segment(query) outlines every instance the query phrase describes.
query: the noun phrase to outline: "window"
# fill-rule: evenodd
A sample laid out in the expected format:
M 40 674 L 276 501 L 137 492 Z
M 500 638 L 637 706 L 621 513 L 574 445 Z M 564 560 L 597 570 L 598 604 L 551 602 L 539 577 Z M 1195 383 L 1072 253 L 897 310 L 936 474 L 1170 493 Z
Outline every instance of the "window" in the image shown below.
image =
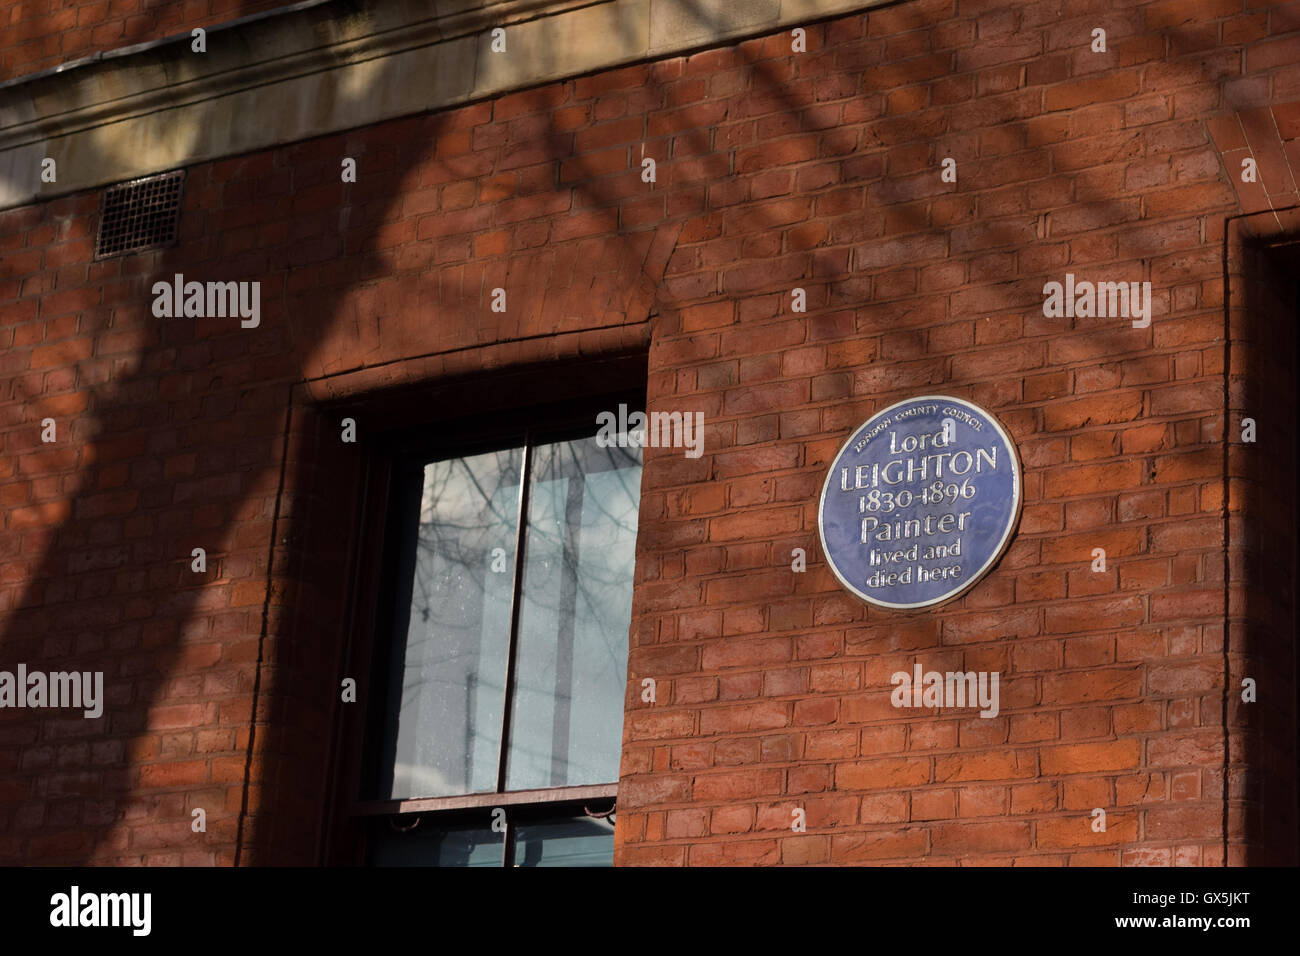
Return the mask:
M 366 747 L 366 858 L 374 865 L 611 865 L 613 843 L 612 813 L 620 760 L 641 466 L 640 449 L 599 446 L 595 410 L 550 429 L 530 428 L 468 446 L 411 449 L 397 457 L 390 492 L 388 590 L 383 600 L 373 688 L 384 703 L 372 716 Z

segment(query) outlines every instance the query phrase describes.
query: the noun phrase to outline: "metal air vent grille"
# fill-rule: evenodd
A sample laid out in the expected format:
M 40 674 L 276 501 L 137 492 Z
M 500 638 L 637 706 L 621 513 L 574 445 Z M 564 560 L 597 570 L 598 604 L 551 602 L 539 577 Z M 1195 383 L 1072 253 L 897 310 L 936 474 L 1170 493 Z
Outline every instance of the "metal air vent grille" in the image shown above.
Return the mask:
M 104 193 L 95 255 L 96 259 L 165 247 L 177 239 L 184 170 L 141 178 L 109 187 Z

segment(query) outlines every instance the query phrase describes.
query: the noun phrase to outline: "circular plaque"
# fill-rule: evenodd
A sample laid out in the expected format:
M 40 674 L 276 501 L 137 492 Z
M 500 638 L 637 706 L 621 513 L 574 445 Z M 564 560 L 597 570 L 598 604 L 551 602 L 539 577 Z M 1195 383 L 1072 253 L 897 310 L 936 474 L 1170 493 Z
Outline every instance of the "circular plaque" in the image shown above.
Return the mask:
M 871 604 L 896 609 L 926 608 L 953 599 L 974 585 L 1003 554 L 1018 520 L 1022 498 L 1020 465 L 1013 441 L 991 413 L 965 400 L 936 394 L 908 399 L 881 410 L 858 428 L 836 455 L 823 487 L 819 507 L 819 534 L 828 563 L 845 588 Z

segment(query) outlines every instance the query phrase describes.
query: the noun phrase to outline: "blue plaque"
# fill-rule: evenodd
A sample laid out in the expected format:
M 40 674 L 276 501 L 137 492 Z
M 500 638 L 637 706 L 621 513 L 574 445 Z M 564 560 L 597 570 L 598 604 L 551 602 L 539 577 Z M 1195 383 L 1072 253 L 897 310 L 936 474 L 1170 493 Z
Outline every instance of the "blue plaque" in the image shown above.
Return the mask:
M 824 484 L 819 506 L 819 533 L 828 563 L 844 587 L 871 604 L 896 609 L 928 607 L 953 599 L 971 587 L 993 566 L 1008 545 L 1020 513 L 1022 495 L 1019 459 L 1010 436 L 990 413 L 963 399 L 929 394 L 894 404 L 875 414 L 854 433 L 836 455 Z

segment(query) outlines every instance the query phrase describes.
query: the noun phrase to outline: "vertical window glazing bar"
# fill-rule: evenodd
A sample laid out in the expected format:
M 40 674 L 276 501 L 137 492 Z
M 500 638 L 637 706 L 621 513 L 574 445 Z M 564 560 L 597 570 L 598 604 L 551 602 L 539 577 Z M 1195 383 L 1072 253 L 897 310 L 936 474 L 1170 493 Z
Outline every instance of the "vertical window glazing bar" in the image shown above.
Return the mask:
M 511 602 L 509 640 L 506 661 L 505 690 L 499 751 L 496 792 L 504 792 L 506 787 L 506 772 L 509 747 L 511 714 L 513 705 L 518 628 L 522 601 L 522 589 L 526 543 L 525 538 L 529 498 L 528 492 L 532 465 L 532 435 L 530 431 L 525 433 L 524 441 L 522 475 L 520 485 L 513 584 Z

